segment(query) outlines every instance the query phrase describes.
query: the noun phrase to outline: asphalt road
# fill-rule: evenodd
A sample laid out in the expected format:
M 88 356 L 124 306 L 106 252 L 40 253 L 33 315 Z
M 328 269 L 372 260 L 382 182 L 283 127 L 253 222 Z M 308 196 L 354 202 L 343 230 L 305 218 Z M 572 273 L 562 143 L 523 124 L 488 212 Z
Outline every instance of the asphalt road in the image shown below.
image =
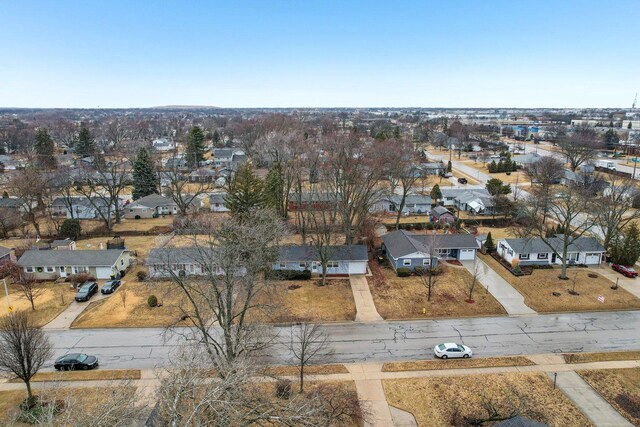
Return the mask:
M 621 311 L 511 317 L 494 317 L 461 319 L 329 324 L 325 325 L 334 354 L 331 361 L 345 363 L 398 361 L 431 358 L 433 346 L 441 342 L 456 341 L 470 346 L 478 357 L 488 356 L 534 354 L 558 352 L 640 350 L 640 311 Z M 132 369 L 147 369 L 171 365 L 170 356 L 184 342 L 184 338 L 176 335 L 163 338 L 163 329 L 86 329 L 82 330 L 50 330 L 46 332 L 54 345 L 56 357 L 68 352 L 84 352 L 98 356 L 102 368 L 107 369 L 127 368 Z M 276 344 L 268 350 L 267 360 L 274 363 L 287 363 L 288 351 L 283 343 L 289 340 L 289 327 L 272 327 L 273 331 L 279 334 L 282 344 Z

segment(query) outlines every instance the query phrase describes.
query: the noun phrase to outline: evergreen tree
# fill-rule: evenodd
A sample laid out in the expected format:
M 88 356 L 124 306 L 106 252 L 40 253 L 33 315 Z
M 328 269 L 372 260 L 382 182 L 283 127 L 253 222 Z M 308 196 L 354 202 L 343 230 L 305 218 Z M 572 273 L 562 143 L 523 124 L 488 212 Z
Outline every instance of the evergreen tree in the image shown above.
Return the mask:
M 278 212 L 281 216 L 286 217 L 286 212 L 283 212 L 284 196 L 284 183 L 282 171 L 282 167 L 280 163 L 275 163 L 269 170 L 265 182 L 265 202 L 267 206 Z
M 213 143 L 215 147 L 220 147 L 221 145 L 221 137 L 219 132 L 217 131 L 219 130 L 215 130 L 213 133 L 212 138 Z
M 158 194 L 159 181 L 149 152 L 147 148 L 143 147 L 139 149 L 139 150 L 133 162 L 133 190 L 132 195 L 134 200 L 144 197 L 151 194 Z
M 63 239 L 68 238 L 77 241 L 81 236 L 81 225 L 79 220 L 75 219 L 65 219 L 60 228 L 59 237 Z
M 435 184 L 432 189 L 430 193 L 430 196 L 436 205 L 441 198 L 442 200 L 442 194 L 440 188 L 438 184 Z
M 491 160 L 493 161 L 489 164 L 488 169 L 489 173 L 495 173 L 498 171 L 498 167 L 495 161 L 496 160 Z
M 75 152 L 78 156 L 83 157 L 92 156 L 96 154 L 96 149 L 95 142 L 91 133 L 87 128 L 83 126 L 79 132 L 77 141 L 75 145 Z
M 632 266 L 637 262 L 640 255 L 640 231 L 635 223 L 632 222 L 626 229 L 623 237 L 617 239 L 612 245 L 610 252 L 612 257 L 612 261 L 617 264 Z
M 36 130 L 34 148 L 37 155 L 36 164 L 41 168 L 48 169 L 52 169 L 56 167 L 56 158 L 54 157 L 55 149 L 54 143 L 47 130 L 43 128 Z
M 448 161 L 447 166 L 447 172 L 450 173 L 452 172 L 452 162 L 450 161 Z
M 489 193 L 493 196 L 506 195 L 511 193 L 511 188 L 508 183 L 504 183 L 500 179 L 496 178 L 491 178 L 493 179 L 488 180 L 486 184 L 486 188 Z
M 206 149 L 204 142 L 204 134 L 202 130 L 199 126 L 193 126 L 190 130 L 188 136 L 187 144 L 185 152 L 186 160 L 188 166 L 193 167 L 198 167 L 200 163 L 204 161 L 204 154 Z
M 2 198 L 4 199 L 8 199 L 9 197 L 9 195 L 7 191 L 5 191 L 7 190 L 3 191 Z
M 227 195 L 224 200 L 226 206 L 230 211 L 232 215 L 241 220 L 247 217 L 253 209 L 265 206 L 265 198 L 264 183 L 255 173 L 251 162 L 245 162 L 237 170 L 229 183 Z
M 612 129 L 610 129 L 604 134 L 603 139 L 604 143 L 606 144 L 606 148 L 610 150 L 615 148 L 615 146 L 619 141 L 619 137 L 616 131 Z
M 491 232 L 489 232 L 485 241 L 485 248 L 486 248 L 488 252 L 492 252 L 494 249 L 494 245 L 492 237 Z

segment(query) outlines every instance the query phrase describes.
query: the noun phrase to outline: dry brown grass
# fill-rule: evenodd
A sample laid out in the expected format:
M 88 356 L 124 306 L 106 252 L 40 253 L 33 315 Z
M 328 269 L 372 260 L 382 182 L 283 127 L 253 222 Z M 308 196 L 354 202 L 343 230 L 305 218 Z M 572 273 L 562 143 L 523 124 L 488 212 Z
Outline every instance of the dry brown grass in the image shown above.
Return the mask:
M 628 420 L 636 426 L 640 426 L 640 368 L 630 368 L 628 369 L 613 369 L 601 370 L 579 371 L 578 374 L 605 399 L 613 406 Z
M 513 236 L 510 229 L 507 227 L 503 227 L 499 228 L 495 227 L 486 227 L 480 226 L 476 227 L 479 235 L 485 235 L 490 232 L 494 241 L 495 246 L 495 239 L 511 238 Z
M 267 306 L 259 312 L 254 312 L 253 319 L 259 322 L 272 323 L 283 323 L 303 321 L 312 322 L 355 321 L 356 309 L 349 281 L 345 279 L 330 279 L 325 286 L 319 286 L 320 280 L 294 281 L 279 281 L 273 282 L 269 290 L 263 294 L 259 300 Z
M 42 372 L 37 373 L 31 380 L 33 382 L 47 382 L 70 381 L 86 381 L 109 380 L 137 380 L 141 378 L 141 370 L 128 370 L 124 369 L 114 370 L 98 370 L 100 369 L 88 371 Z M 15 383 L 20 383 L 23 381 L 19 379 L 13 379 L 8 382 Z
M 609 361 L 636 360 L 640 360 L 640 351 L 618 351 L 614 352 L 581 353 L 562 354 L 566 363 L 572 364 L 596 362 Z
M 35 300 L 35 311 L 33 311 L 29 302 L 20 291 L 17 286 L 9 285 L 9 294 L 11 305 L 15 311 L 24 311 L 30 314 L 36 326 L 40 327 L 45 325 L 55 318 L 69 306 L 75 297 L 75 292 L 69 288 L 69 284 L 64 283 L 56 284 L 48 282 L 38 286 L 42 289 Z M 0 295 L 0 309 L 3 316 L 7 311 L 7 299 L 2 288 Z
M 448 360 L 425 360 L 405 362 L 394 362 L 384 363 L 381 371 L 386 372 L 411 371 L 432 370 L 459 369 L 472 368 L 498 367 L 519 366 L 530 366 L 536 364 L 524 356 L 514 356 L 512 357 L 498 357 Z
M 451 425 L 450 419 L 456 408 L 462 415 L 485 416 L 481 406 L 481 396 L 490 396 L 502 410 L 514 400 L 510 390 L 516 390 L 528 406 L 537 412 L 539 416 L 529 415 L 535 420 L 553 426 L 592 426 L 590 422 L 559 389 L 554 389 L 552 383 L 543 373 L 511 373 L 507 374 L 479 375 L 468 376 L 386 380 L 382 381 L 389 404 L 412 413 L 420 426 L 440 426 Z
M 511 172 L 509 176 L 505 173 L 489 173 L 488 166 L 491 162 L 487 162 L 484 166 L 482 162 L 477 162 L 477 163 L 472 160 L 463 160 L 462 163 L 479 171 L 490 176 L 492 178 L 497 178 L 506 183 L 516 183 L 521 184 L 525 186 L 530 184 L 530 181 L 525 172 L 520 171 Z
M 157 246 L 156 241 L 157 236 L 153 235 L 144 236 L 124 236 L 125 245 L 127 249 L 136 251 L 137 255 L 141 262 L 145 259 L 151 249 Z M 99 237 L 80 240 L 76 243 L 78 250 L 95 250 L 100 249 L 101 243 L 103 249 L 106 249 L 106 243 L 111 239 L 107 237 Z
M 465 301 L 468 297 L 468 285 L 471 280 L 471 275 L 465 268 L 457 268 L 441 264 L 443 273 L 437 277 L 437 281 L 433 289 L 431 301 L 427 301 L 427 290 L 419 277 L 413 276 L 405 278 L 399 278 L 391 268 L 381 268 L 377 265 L 371 266 L 374 277 L 368 278 L 371 291 L 377 310 L 384 319 L 402 319 L 499 315 L 507 314 L 500 304 L 480 283 L 476 283 L 473 295 L 474 303 L 469 303 Z
M 622 288 L 615 290 L 611 289 L 613 282 L 598 274 L 596 278 L 588 277 L 595 272 L 579 268 L 568 269 L 567 274 L 570 280 L 561 280 L 557 277 L 560 273 L 560 268 L 556 266 L 552 269 L 534 270 L 532 274 L 519 277 L 514 276 L 496 261 L 489 256 L 480 255 L 484 261 L 523 295 L 525 304 L 539 312 L 565 312 L 599 310 L 634 309 L 640 308 L 640 300 Z M 572 289 L 574 278 L 576 283 L 575 289 L 580 295 L 572 295 L 567 292 Z M 604 304 L 597 301 L 600 294 L 606 298 Z M 561 296 L 553 296 L 552 292 L 559 292 Z
M 349 372 L 345 366 L 341 364 L 331 364 L 327 365 L 315 365 L 305 366 L 305 375 L 317 375 L 340 374 L 348 374 Z M 265 375 L 274 376 L 295 376 L 299 374 L 298 366 L 267 366 L 262 371 Z
M 138 220 L 134 219 L 122 219 L 121 224 L 115 224 L 113 228 L 113 233 L 116 234 L 123 231 L 150 232 L 157 227 L 171 227 L 175 216 L 165 216 L 165 217 L 141 219 Z

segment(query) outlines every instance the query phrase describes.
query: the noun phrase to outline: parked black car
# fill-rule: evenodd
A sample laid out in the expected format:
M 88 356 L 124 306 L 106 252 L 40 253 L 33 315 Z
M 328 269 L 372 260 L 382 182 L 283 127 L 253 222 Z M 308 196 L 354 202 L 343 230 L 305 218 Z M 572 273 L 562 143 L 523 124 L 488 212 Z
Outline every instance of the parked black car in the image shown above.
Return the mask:
M 462 184 L 467 184 L 467 179 L 463 177 L 459 177 L 457 181 Z
M 75 300 L 78 302 L 88 301 L 93 295 L 97 293 L 98 289 L 98 284 L 95 282 L 85 282 L 79 289 L 76 295 Z
M 75 370 L 79 369 L 86 370 L 93 369 L 98 367 L 98 359 L 94 356 L 87 355 L 82 353 L 70 353 L 59 358 L 55 360 L 54 367 L 57 370 Z
M 113 280 L 107 282 L 102 286 L 101 291 L 102 294 L 110 294 L 114 292 L 121 285 L 121 281 L 119 280 Z

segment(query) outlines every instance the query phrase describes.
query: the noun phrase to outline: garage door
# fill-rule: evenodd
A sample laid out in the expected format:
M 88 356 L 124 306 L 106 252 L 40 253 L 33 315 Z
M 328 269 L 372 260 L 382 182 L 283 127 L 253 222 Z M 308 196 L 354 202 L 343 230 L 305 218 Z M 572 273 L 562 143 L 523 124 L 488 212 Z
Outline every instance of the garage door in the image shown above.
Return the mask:
M 366 274 L 366 270 L 367 262 L 363 261 L 350 261 L 348 270 L 349 274 Z
M 475 249 L 461 249 L 459 252 L 459 257 L 458 255 L 459 260 L 473 260 L 475 256 Z
M 96 270 L 96 279 L 109 279 L 112 271 L 110 267 L 97 267 Z
M 586 255 L 585 264 L 590 265 L 592 265 L 599 264 L 601 256 L 600 253 L 587 253 Z

